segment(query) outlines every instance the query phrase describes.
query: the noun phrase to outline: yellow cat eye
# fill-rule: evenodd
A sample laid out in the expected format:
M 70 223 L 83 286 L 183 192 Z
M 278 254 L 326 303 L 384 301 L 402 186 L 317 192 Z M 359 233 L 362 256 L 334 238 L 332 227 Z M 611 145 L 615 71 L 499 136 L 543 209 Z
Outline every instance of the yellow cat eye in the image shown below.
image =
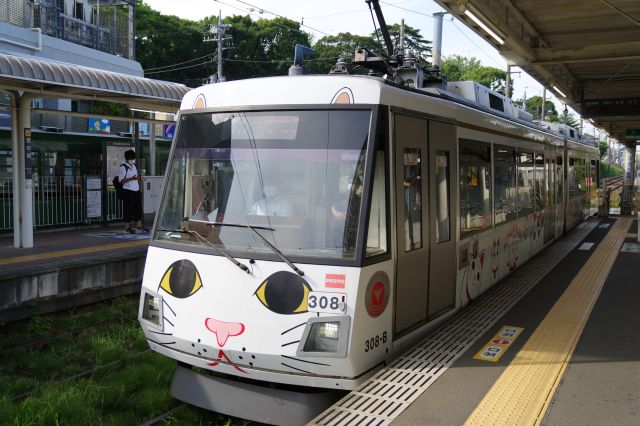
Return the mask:
M 198 291 L 202 286 L 202 280 L 194 264 L 188 260 L 180 260 L 172 264 L 163 275 L 159 287 L 171 295 L 178 298 L 185 298 L 189 297 Z
M 311 289 L 308 283 L 298 275 L 284 271 L 279 271 L 268 277 L 258 288 L 255 293 L 256 296 L 261 303 L 272 312 L 285 315 L 303 313 L 308 311 L 308 295 Z

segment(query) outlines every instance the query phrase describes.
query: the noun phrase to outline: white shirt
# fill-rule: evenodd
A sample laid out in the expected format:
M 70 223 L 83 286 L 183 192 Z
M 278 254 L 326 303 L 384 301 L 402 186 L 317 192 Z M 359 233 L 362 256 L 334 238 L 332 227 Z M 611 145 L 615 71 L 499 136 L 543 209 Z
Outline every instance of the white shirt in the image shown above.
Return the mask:
M 126 166 L 122 164 L 120 165 L 119 178 L 121 182 L 126 178 L 130 178 L 138 175 L 137 169 L 135 164 L 130 164 L 126 163 Z M 123 188 L 127 190 L 136 191 L 140 191 L 138 180 L 132 180 L 123 184 Z

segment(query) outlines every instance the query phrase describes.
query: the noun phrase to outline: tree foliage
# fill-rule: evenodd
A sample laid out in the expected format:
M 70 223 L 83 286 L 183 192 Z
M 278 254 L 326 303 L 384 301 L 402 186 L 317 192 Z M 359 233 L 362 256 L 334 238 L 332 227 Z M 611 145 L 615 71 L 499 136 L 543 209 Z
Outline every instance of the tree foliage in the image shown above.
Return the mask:
M 339 58 L 347 59 L 353 57 L 354 53 L 358 48 L 363 47 L 372 50 L 378 49 L 379 45 L 369 36 L 361 36 L 352 34 L 348 33 L 340 33 L 335 36 L 325 36 L 319 39 L 313 46 L 316 51 L 317 56 L 312 61 L 308 61 L 307 64 L 311 72 L 321 74 L 328 73 Z M 366 69 L 357 68 L 351 65 L 348 66 L 349 72 L 356 73 L 366 73 Z
M 231 25 L 230 35 L 232 42 L 228 43 L 233 47 L 223 52 L 224 73 L 229 80 L 257 77 L 285 75 L 293 62 L 295 44 L 310 46 L 310 34 L 300 30 L 300 24 L 294 21 L 283 18 L 253 20 L 248 16 L 233 16 L 223 19 L 224 23 Z M 207 25 L 216 23 L 218 18 L 211 17 L 204 20 Z
M 599 158 L 602 163 L 604 157 L 607 155 L 608 151 L 608 143 L 605 141 L 598 141 L 598 146 L 600 154 Z
M 529 98 L 525 102 L 525 107 L 526 111 L 532 114 L 535 120 L 542 120 L 542 96 L 534 96 Z M 553 102 L 549 100 L 545 100 L 545 120 L 555 122 L 553 121 L 557 121 L 558 114 Z
M 136 60 L 141 63 L 147 77 L 196 85 L 201 84 L 203 77 L 211 73 L 213 69 L 212 60 L 212 46 L 205 46 L 203 36 L 207 27 L 201 22 L 196 22 L 172 16 L 162 15 L 143 2 L 138 0 L 136 4 Z M 170 68 L 161 68 L 169 65 L 183 63 Z M 209 54 L 211 55 L 200 60 L 192 61 Z
M 441 64 L 441 68 L 448 81 L 453 81 L 470 80 L 475 81 L 483 85 L 504 95 L 506 86 L 506 71 L 493 67 L 483 66 L 477 58 L 473 57 L 469 58 L 458 55 L 452 55 L 444 58 Z
M 217 23 L 217 17 L 211 16 L 197 22 L 163 15 L 153 10 L 141 0 L 137 0 L 136 14 L 137 30 L 136 44 L 137 58 L 148 77 L 180 82 L 193 86 L 201 84 L 203 80 L 217 72 L 216 57 L 217 43 L 204 41 L 215 37 L 208 29 Z M 293 62 L 295 44 L 311 46 L 311 35 L 301 30 L 300 23 L 284 18 L 254 20 L 249 16 L 231 16 L 224 19 L 224 23 L 231 26 L 223 55 L 223 71 L 227 80 L 280 75 L 285 75 Z M 366 36 L 344 33 L 320 38 L 313 46 L 317 53 L 316 58 L 309 58 L 305 62 L 311 72 L 323 74 L 329 72 L 338 58 L 351 58 L 357 48 L 363 47 L 379 53 L 381 47 L 378 40 L 379 30 Z M 504 94 L 507 73 L 497 68 L 482 66 L 478 59 L 454 55 L 443 60 L 442 69 L 449 80 L 473 80 Z M 413 53 L 421 65 L 428 66 L 431 52 L 431 42 L 425 39 L 418 29 L 404 25 L 404 41 L 406 50 Z M 393 24 L 388 27 L 393 42 L 398 46 L 400 37 L 400 24 Z M 349 72 L 365 73 L 369 70 L 349 65 Z

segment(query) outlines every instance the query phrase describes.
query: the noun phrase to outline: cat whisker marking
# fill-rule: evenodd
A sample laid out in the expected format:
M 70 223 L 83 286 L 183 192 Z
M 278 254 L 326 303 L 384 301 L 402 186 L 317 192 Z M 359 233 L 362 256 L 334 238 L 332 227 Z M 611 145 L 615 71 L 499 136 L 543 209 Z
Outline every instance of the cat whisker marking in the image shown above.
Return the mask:
M 175 341 L 171 342 L 162 342 L 156 341 L 152 339 L 147 339 L 151 342 L 156 343 L 154 344 L 165 345 L 169 345 L 176 344 L 176 342 Z
M 282 332 L 281 335 L 284 335 L 296 329 L 297 328 L 306 324 L 306 321 L 305 321 L 289 329 Z
M 284 363 L 282 363 L 280 364 L 291 369 L 306 373 L 311 374 L 313 374 L 309 371 L 308 371 L 294 367 Z
M 171 307 L 166 301 L 163 297 L 163 302 L 169 309 L 173 314 L 175 316 L 177 316 L 175 312 Z
M 163 319 L 169 323 L 172 327 L 175 327 L 175 325 L 169 320 L 165 317 L 163 315 Z
M 332 365 L 328 364 L 316 362 L 305 360 L 300 359 L 284 355 L 281 355 L 282 357 L 295 361 L 312 364 L 324 366 L 330 366 Z
M 165 335 L 173 335 L 173 333 L 167 333 L 156 331 L 151 330 L 147 330 L 148 332 L 156 334 Z
M 296 340 L 298 341 L 294 341 L 286 343 L 281 345 L 281 347 L 284 347 L 289 345 L 296 344 L 300 342 L 300 340 Z

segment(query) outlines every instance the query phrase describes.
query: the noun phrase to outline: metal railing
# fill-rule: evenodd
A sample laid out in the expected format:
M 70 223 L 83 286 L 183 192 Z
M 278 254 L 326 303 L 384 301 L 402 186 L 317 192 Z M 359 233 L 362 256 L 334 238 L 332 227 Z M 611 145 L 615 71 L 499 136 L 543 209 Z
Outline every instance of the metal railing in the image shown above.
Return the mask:
M 53 176 L 51 177 L 33 177 L 33 200 L 34 228 L 40 228 L 88 224 L 102 222 L 102 218 L 87 218 L 85 177 L 81 176 Z M 13 180 L 9 177 L 0 177 L 0 231 L 12 230 L 14 225 L 13 214 Z M 102 206 L 104 212 L 106 208 L 106 221 L 117 221 L 123 218 L 122 203 L 117 197 L 113 188 L 107 187 L 106 206 Z
M 130 33 L 129 16 L 128 11 L 117 6 L 135 7 L 135 2 L 127 0 L 113 1 L 101 7 L 99 23 L 95 23 L 97 16 L 97 2 L 93 1 L 93 11 L 87 20 L 79 19 L 60 8 L 56 1 L 50 0 L 42 0 L 38 2 L 31 0 L 0 0 L 0 22 L 5 22 L 26 28 L 40 28 L 43 34 L 130 59 L 134 59 L 131 54 L 131 45 L 134 41 L 134 35 Z

